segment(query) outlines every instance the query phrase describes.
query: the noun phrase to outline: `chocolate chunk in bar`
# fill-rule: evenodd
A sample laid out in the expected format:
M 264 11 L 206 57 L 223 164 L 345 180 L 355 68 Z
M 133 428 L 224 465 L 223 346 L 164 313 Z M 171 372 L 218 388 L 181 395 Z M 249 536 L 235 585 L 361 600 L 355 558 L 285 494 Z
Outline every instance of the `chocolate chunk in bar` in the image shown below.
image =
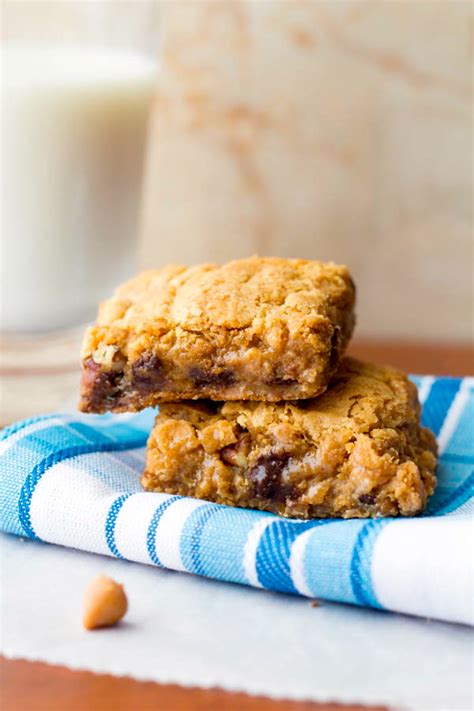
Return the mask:
M 279 494 L 279 490 L 281 487 L 281 475 L 287 464 L 290 455 L 284 453 L 269 453 L 259 457 L 255 465 L 250 471 L 248 475 L 252 483 L 252 489 L 255 496 L 261 498 L 276 498 Z
M 142 355 L 132 366 L 132 377 L 133 385 L 139 390 L 143 392 L 148 391 L 153 391 L 164 386 L 165 380 L 162 361 L 154 353 Z
M 202 387 L 212 385 L 232 385 L 235 381 L 235 375 L 231 370 L 225 369 L 218 371 L 205 369 L 197 366 L 192 366 L 189 371 L 189 375 L 195 387 Z

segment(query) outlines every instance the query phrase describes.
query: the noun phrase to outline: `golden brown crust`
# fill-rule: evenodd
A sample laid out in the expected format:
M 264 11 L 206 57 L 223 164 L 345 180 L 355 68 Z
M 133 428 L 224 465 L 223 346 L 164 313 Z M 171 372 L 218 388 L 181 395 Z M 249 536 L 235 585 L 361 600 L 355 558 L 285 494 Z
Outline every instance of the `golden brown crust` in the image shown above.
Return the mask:
M 346 267 L 315 261 L 252 257 L 220 266 L 207 264 L 190 268 L 175 266 L 145 272 L 118 289 L 115 296 L 100 307 L 97 323 L 86 332 L 82 353 L 83 372 L 81 410 L 93 412 L 135 410 L 164 401 L 200 398 L 219 400 L 280 400 L 312 397 L 323 392 L 344 351 L 353 329 L 355 290 Z
M 162 405 L 149 441 L 147 461 L 143 484 L 146 489 L 199 497 L 220 503 L 261 509 L 292 517 L 358 517 L 414 515 L 422 511 L 435 486 L 436 442 L 431 432 L 419 425 L 420 408 L 415 387 L 401 372 L 345 358 L 325 395 L 303 402 L 262 403 L 250 402 L 203 403 L 171 403 Z

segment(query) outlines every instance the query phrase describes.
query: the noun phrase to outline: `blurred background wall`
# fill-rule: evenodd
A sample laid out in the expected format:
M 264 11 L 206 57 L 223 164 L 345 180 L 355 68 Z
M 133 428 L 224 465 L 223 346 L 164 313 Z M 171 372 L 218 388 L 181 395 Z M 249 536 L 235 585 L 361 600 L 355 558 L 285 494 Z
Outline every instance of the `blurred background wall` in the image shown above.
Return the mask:
M 359 288 L 359 334 L 382 336 L 468 338 L 472 303 L 472 16 L 470 3 L 452 2 L 178 2 L 164 13 L 163 64 L 153 116 L 144 225 L 143 262 L 222 260 L 254 253 L 329 259 L 350 264 Z
M 135 50 L 154 55 L 158 52 L 159 40 L 159 20 L 163 3 L 156 0 L 4 0 L 1 4 L 1 30 L 3 42 L 43 44 L 76 44 Z
M 473 15 L 471 2 L 340 1 L 198 2 L 73 2 L 8 3 L 6 37 L 28 35 L 24 20 L 25 6 L 35 33 L 42 22 L 46 39 L 53 23 L 68 42 L 80 31 L 94 43 L 132 46 L 152 54 L 160 48 L 161 64 L 150 127 L 142 231 L 141 266 L 176 262 L 221 261 L 254 253 L 329 259 L 349 264 L 358 283 L 358 334 L 381 337 L 469 339 L 472 327 L 472 98 Z

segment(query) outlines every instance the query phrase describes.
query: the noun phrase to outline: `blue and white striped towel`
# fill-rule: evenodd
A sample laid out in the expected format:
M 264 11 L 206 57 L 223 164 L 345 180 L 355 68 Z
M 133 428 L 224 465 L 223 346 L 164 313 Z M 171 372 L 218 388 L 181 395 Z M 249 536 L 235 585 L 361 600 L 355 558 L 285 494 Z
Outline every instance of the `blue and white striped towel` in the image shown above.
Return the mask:
M 146 439 L 152 425 L 153 412 L 121 416 L 49 415 L 24 421 L 5 430 L 0 443 L 0 464 L 2 487 L 0 529 L 20 536 L 139 562 L 278 591 L 472 624 L 474 599 L 473 574 L 474 393 L 474 379 L 415 377 L 423 404 L 423 422 L 437 434 L 441 454 L 438 488 L 424 516 L 414 519 L 292 521 L 261 512 L 225 507 L 202 501 L 141 491 L 139 477 L 143 467 Z

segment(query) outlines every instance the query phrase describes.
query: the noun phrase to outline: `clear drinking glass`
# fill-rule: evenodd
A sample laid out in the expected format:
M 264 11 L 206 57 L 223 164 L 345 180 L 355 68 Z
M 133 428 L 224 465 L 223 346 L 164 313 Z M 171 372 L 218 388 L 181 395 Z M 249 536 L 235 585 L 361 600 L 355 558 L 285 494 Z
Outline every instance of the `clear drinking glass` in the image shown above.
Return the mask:
M 135 270 L 147 120 L 155 83 L 156 54 L 150 28 L 158 25 L 144 21 L 156 16 L 156 3 L 68 3 L 66 8 L 55 2 L 27 3 L 6 3 L 5 16 L 6 34 L 2 51 L 2 201 L 0 326 L 2 331 L 1 374 L 2 422 L 55 408 L 75 397 L 80 340 L 85 322 L 93 318 L 98 303 L 110 294 L 115 285 L 132 275 Z

